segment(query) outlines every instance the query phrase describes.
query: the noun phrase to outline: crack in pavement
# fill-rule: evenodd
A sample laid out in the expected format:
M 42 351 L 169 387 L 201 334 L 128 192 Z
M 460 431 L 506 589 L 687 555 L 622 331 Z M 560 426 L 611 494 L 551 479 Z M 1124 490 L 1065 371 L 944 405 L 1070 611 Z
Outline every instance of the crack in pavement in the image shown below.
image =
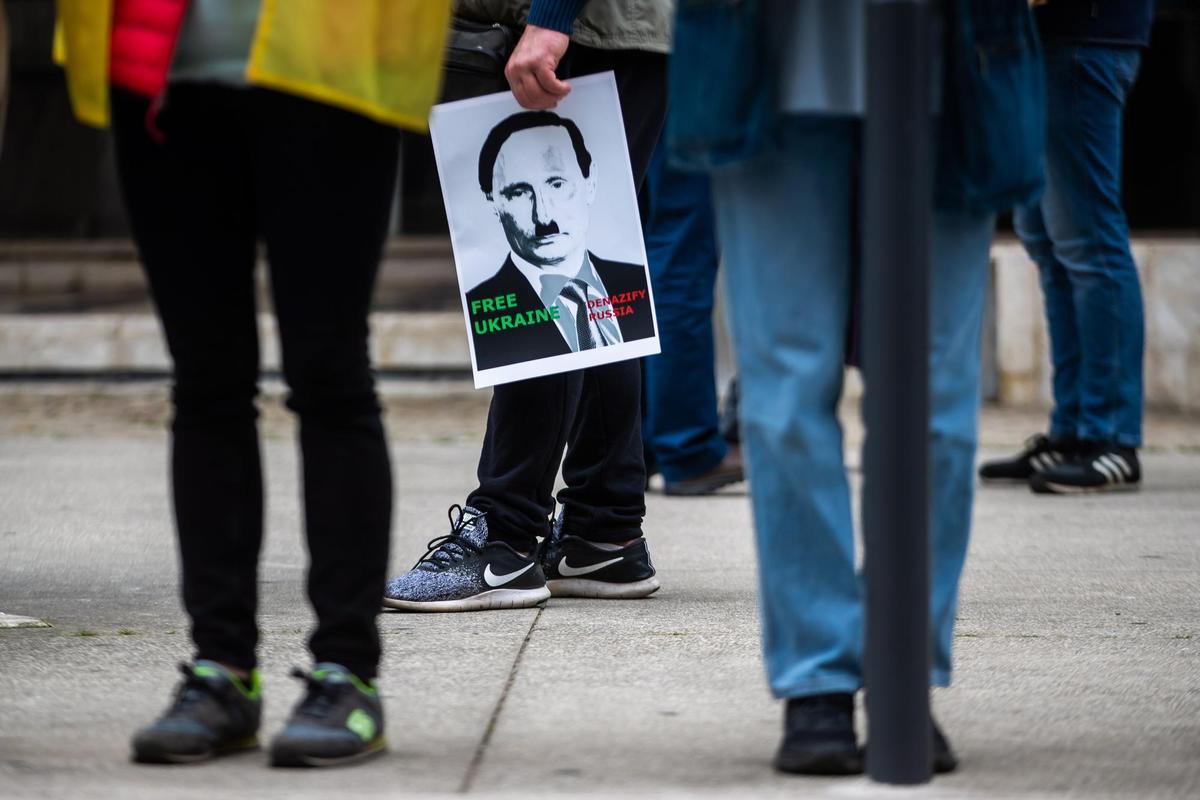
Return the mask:
M 457 791 L 460 795 L 469 793 L 477 776 L 501 714 L 515 680 L 530 640 L 545 607 L 543 604 L 538 609 L 521 644 L 515 657 L 507 679 L 486 726 L 482 737 L 476 748 Z

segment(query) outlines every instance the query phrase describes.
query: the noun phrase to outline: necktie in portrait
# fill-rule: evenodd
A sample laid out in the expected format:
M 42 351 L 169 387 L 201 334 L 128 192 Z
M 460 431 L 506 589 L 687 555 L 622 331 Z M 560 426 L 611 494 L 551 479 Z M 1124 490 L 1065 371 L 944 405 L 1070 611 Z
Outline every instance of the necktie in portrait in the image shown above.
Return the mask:
M 560 293 L 560 297 L 570 302 L 574 307 L 575 326 L 578 346 L 577 351 L 589 350 L 609 343 L 602 330 L 589 319 L 587 301 L 590 289 L 589 285 L 580 279 L 576 278 L 566 283 Z

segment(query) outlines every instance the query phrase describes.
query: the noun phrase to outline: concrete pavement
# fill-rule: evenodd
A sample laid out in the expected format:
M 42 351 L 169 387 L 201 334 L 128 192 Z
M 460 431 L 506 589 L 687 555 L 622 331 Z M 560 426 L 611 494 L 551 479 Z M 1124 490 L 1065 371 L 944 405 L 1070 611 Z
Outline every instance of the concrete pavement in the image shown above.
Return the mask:
M 1022 488 L 982 488 L 978 494 L 975 535 L 960 607 L 955 687 L 935 694 L 936 711 L 962 758 L 962 771 L 917 790 L 885 790 L 861 780 L 784 778 L 768 769 L 780 724 L 780 706 L 768 696 L 759 659 L 753 542 L 744 490 L 698 499 L 650 497 L 646 528 L 665 587 L 651 599 L 627 602 L 553 600 L 543 609 L 451 615 L 384 614 L 384 681 L 391 754 L 354 770 L 291 772 L 268 770 L 260 753 L 188 768 L 139 768 L 127 763 L 128 734 L 160 711 L 176 678 L 173 663 L 189 657 L 185 621 L 175 596 L 175 558 L 165 480 L 166 442 L 161 432 L 163 387 L 0 388 L 0 611 L 47 620 L 52 629 L 0 629 L 0 798 L 379 797 L 465 792 L 493 796 L 582 794 L 861 797 L 1196 797 L 1200 787 L 1200 425 L 1188 418 L 1156 418 L 1144 464 L 1148 483 L 1138 494 L 1078 499 L 1035 497 Z M 387 389 L 398 492 L 391 572 L 403 571 L 446 526 L 444 508 L 470 490 L 485 395 L 451 384 L 416 387 L 400 384 Z M 289 423 L 272 398 L 265 413 L 268 535 L 261 573 L 267 735 L 277 729 L 302 688 L 286 672 L 306 662 L 301 640 L 312 619 L 300 588 L 305 558 L 299 535 L 298 466 Z M 986 413 L 984 443 L 1005 451 L 1038 424 L 1037 414 Z

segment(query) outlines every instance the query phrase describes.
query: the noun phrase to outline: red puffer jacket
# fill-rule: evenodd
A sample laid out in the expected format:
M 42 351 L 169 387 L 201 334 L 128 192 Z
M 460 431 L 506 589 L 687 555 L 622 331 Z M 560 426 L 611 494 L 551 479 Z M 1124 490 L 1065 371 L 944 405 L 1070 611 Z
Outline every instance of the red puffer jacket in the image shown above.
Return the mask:
M 190 0 L 115 0 L 110 51 L 110 80 L 111 84 L 147 97 L 157 97 L 165 88 L 172 59 Z

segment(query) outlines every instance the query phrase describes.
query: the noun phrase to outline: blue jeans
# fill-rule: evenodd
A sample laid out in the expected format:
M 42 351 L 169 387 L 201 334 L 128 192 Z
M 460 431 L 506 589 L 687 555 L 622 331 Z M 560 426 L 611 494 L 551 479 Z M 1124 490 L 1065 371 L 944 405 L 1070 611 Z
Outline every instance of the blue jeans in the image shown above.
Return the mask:
M 1138 68 L 1140 53 L 1136 48 L 1048 44 L 1045 48 L 1048 108 L 1046 191 L 1040 204 L 1016 210 L 1013 223 L 1028 253 L 1039 267 L 1050 336 L 1054 399 L 1049 434 L 1137 447 L 1142 440 L 1144 322 L 1141 291 L 1120 196 L 1123 107 Z
M 779 698 L 854 691 L 862 685 L 863 590 L 856 568 L 851 501 L 836 410 L 842 387 L 845 331 L 850 307 L 855 165 L 860 121 L 851 118 L 791 117 L 777 152 L 713 173 L 733 333 L 742 384 L 742 442 L 747 456 L 758 548 L 764 655 L 771 689 Z M 951 644 L 960 574 L 965 560 L 971 516 L 979 391 L 980 335 L 993 216 L 989 213 L 935 212 L 932 242 L 930 478 L 932 490 L 931 684 L 948 685 L 951 668 Z
M 644 441 L 663 478 L 670 482 L 692 478 L 716 466 L 725 456 L 728 448 L 719 431 L 712 318 L 714 291 L 719 259 L 708 176 L 671 170 L 666 163 L 665 147 L 660 146 L 653 157 L 644 188 L 647 209 L 646 244 L 662 353 L 644 360 L 645 390 Z

